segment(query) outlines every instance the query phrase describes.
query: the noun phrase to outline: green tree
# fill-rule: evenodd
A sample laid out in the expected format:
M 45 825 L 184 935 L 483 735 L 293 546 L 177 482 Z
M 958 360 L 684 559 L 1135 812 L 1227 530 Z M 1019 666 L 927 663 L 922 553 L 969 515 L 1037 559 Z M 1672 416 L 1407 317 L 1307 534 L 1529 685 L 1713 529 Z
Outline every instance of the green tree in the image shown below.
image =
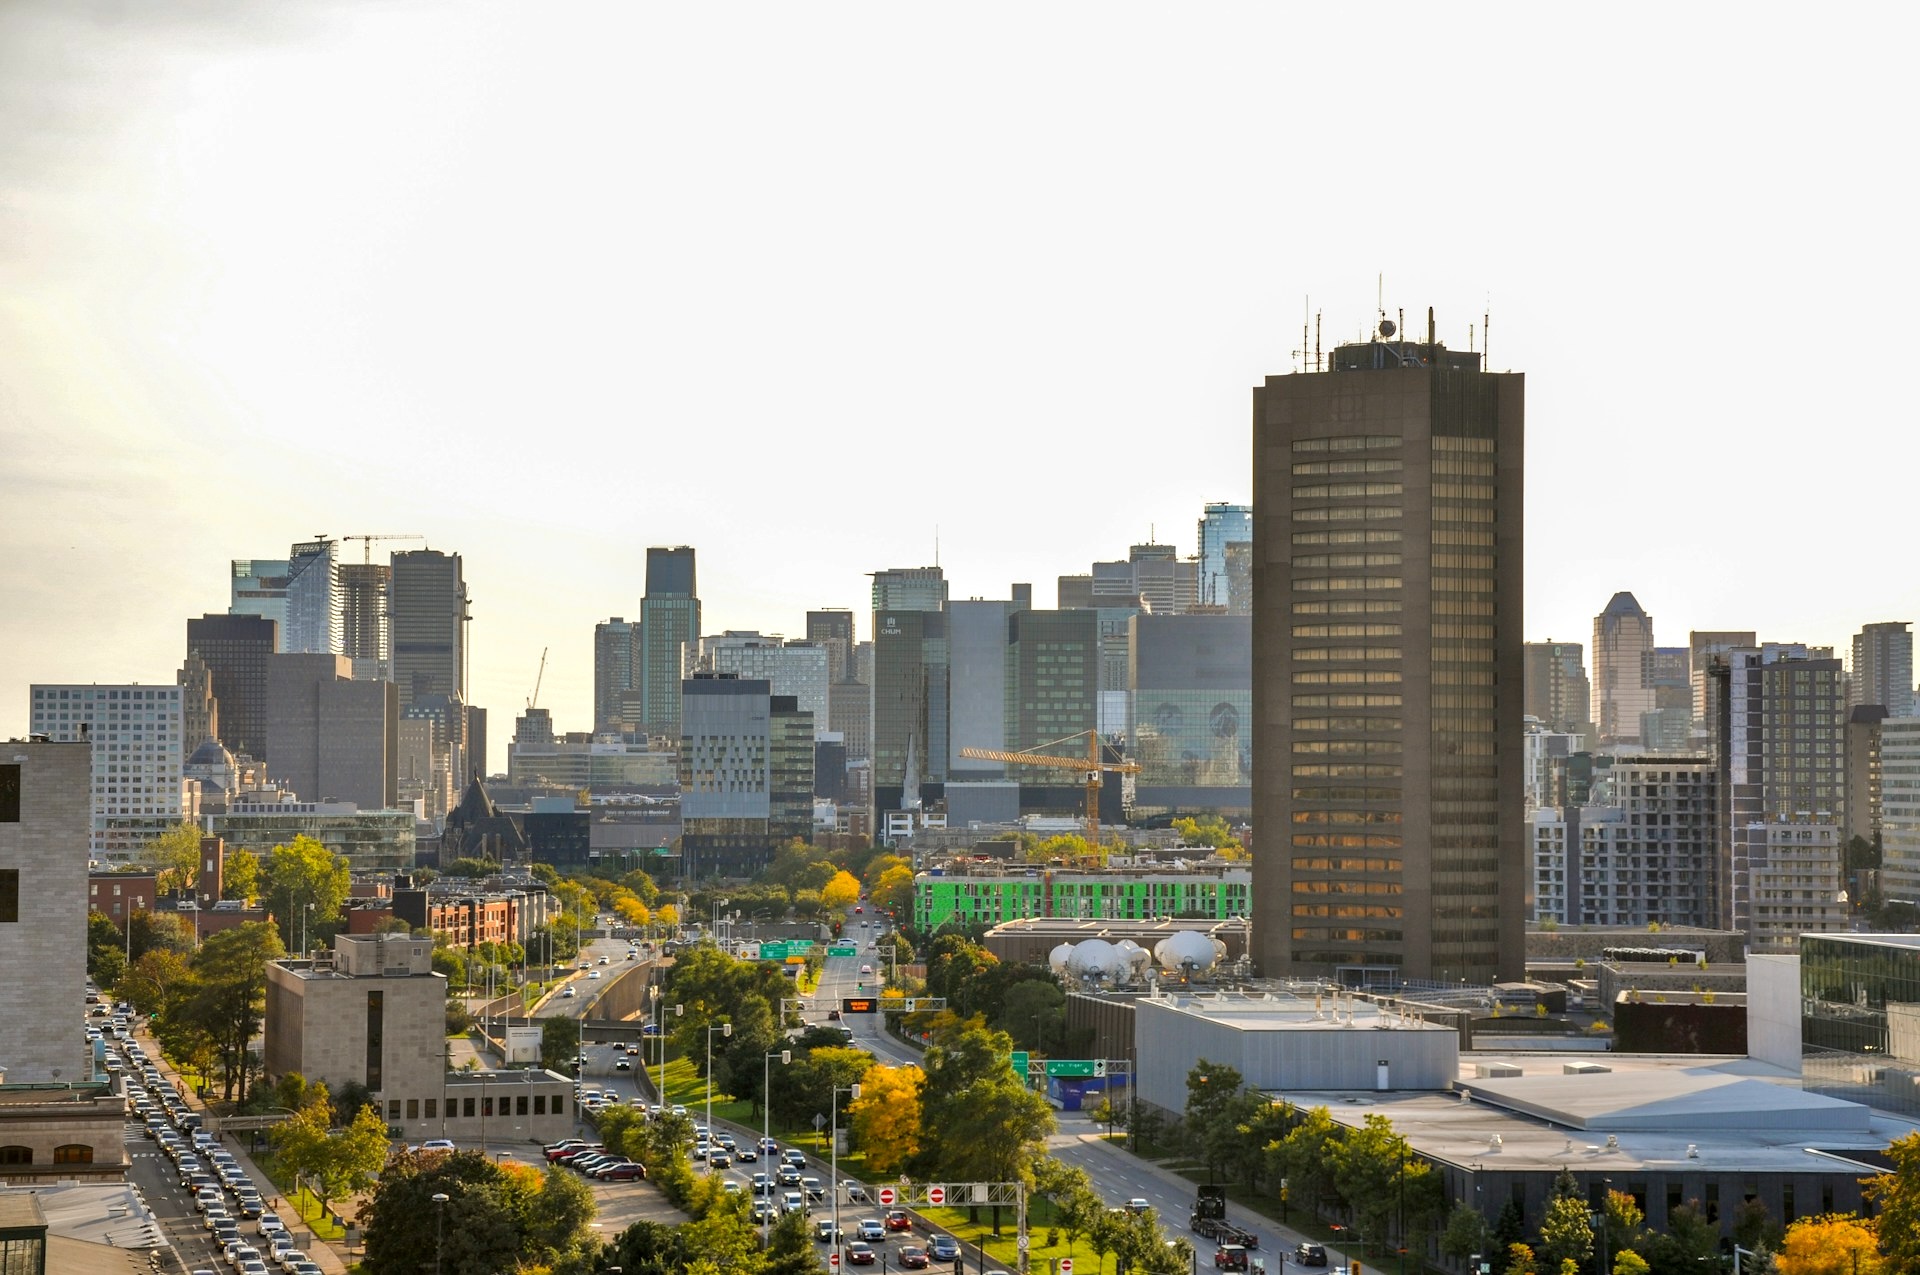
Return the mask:
M 1612 1265 L 1612 1255 L 1623 1249 L 1637 1249 L 1645 1233 L 1645 1216 L 1632 1194 L 1609 1189 L 1603 1201 L 1602 1211 L 1605 1222 L 1600 1239 L 1604 1242 L 1601 1258 L 1603 1268 Z
M 1913 1132 L 1893 1141 L 1885 1151 L 1892 1171 L 1866 1180 L 1864 1193 L 1877 1209 L 1880 1244 L 1892 1269 L 1903 1273 L 1920 1271 L 1920 1132 Z
M 1534 1252 L 1531 1247 L 1523 1243 L 1513 1243 L 1507 1250 L 1504 1269 L 1505 1275 L 1537 1275 L 1538 1265 Z
M 1650 1266 L 1638 1253 L 1631 1250 L 1622 1250 L 1617 1253 L 1612 1268 L 1613 1275 L 1650 1275 Z
M 1463 1261 L 1472 1255 L 1488 1253 L 1492 1237 L 1491 1231 L 1483 1215 L 1468 1203 L 1459 1200 L 1449 1212 L 1446 1225 L 1440 1237 L 1439 1246 L 1442 1254 L 1457 1261 Z
M 194 929 L 191 923 L 178 911 L 140 910 L 131 914 L 131 956 L 136 962 L 149 952 L 164 951 L 184 956 L 193 952 L 196 946 Z
M 274 846 L 261 866 L 262 892 L 267 908 L 279 923 L 282 946 L 291 949 L 302 935 L 303 922 L 309 946 L 319 945 L 338 927 L 342 908 L 350 890 L 349 863 L 312 838 L 301 835 L 288 844 Z
M 542 1173 L 524 1166 L 502 1166 L 475 1152 L 400 1154 L 387 1162 L 364 1213 L 367 1271 L 379 1273 L 428 1271 L 438 1266 L 443 1275 L 491 1275 L 495 1271 L 575 1261 L 590 1245 L 586 1224 L 592 1213 L 591 1195 L 558 1168 Z M 445 1205 L 433 1202 L 436 1192 L 449 1197 Z
M 1219 849 L 1240 849 L 1240 843 L 1222 818 L 1214 815 L 1201 818 L 1178 818 L 1172 821 L 1172 829 L 1178 833 L 1186 844 Z
M 1594 1233 L 1586 1202 L 1580 1197 L 1556 1194 L 1548 1201 L 1539 1234 L 1538 1254 L 1543 1261 L 1557 1268 L 1566 1260 L 1584 1264 L 1593 1255 Z
M 199 872 L 201 831 L 193 823 L 181 822 L 142 846 L 141 858 L 156 871 L 156 892 L 162 896 L 176 894 L 191 887 Z
M 1341 1139 L 1340 1130 L 1326 1107 L 1314 1107 L 1301 1116 L 1284 1137 L 1267 1146 L 1269 1176 L 1288 1179 L 1290 1195 L 1317 1211 L 1338 1200 L 1338 1180 L 1335 1170 L 1335 1150 Z
M 264 1013 L 267 963 L 286 954 L 275 928 L 266 922 L 249 922 L 210 935 L 190 962 L 191 978 L 179 990 L 181 994 L 166 1012 L 169 1019 L 177 1015 L 204 1034 L 221 1070 L 225 1098 L 230 1101 L 245 1101 L 251 1042 L 259 1031 Z
M 770 1228 L 768 1246 L 764 1255 L 763 1275 L 818 1275 L 820 1264 L 815 1252 L 814 1242 L 808 1231 L 806 1214 L 788 1212 Z
M 937 1028 L 923 1064 L 925 1075 L 922 1098 L 925 1121 L 919 1162 L 943 1178 L 982 1181 L 1032 1181 L 1032 1167 L 1042 1154 L 1045 1137 L 1055 1129 L 1052 1110 L 1043 1097 L 1028 1090 L 1006 1064 L 1012 1043 L 1004 1032 L 990 1031 L 978 1020 L 949 1021 Z M 1000 1220 L 998 1207 L 994 1217 L 996 1234 Z
M 1050 1044 L 1057 1048 L 1064 1043 L 1064 1017 L 1065 995 L 1058 984 L 1049 979 L 1034 978 L 1017 982 L 1006 990 L 995 1022 L 1016 1042 L 1017 1048 L 1044 1053 Z
M 542 1065 L 551 1070 L 572 1074 L 576 1058 L 580 1051 L 580 1020 L 568 1017 L 549 1017 L 541 1019 L 541 1053 Z
M 257 896 L 260 886 L 260 858 L 254 852 L 244 849 L 231 849 L 226 852 L 222 862 L 222 899 L 249 901 Z
M 627 1275 L 682 1275 L 691 1260 L 681 1227 L 648 1221 L 636 1221 L 619 1234 L 609 1247 L 606 1257 L 607 1265 L 616 1265 Z
M 1719 1226 L 1706 1220 L 1699 1201 L 1693 1200 L 1669 1210 L 1666 1231 L 1647 1234 L 1639 1251 L 1657 1275 L 1697 1275 L 1700 1260 L 1714 1260 L 1718 1256 Z

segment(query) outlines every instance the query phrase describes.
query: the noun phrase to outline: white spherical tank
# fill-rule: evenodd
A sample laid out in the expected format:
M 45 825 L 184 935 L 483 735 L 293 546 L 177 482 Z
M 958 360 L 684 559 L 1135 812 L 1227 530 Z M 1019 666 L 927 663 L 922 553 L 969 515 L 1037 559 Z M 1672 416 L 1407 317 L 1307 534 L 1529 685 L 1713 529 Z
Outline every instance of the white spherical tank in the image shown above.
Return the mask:
M 1143 977 L 1152 960 L 1151 954 L 1130 939 L 1123 939 L 1114 945 L 1126 977 L 1131 980 L 1137 980 Z
M 1174 974 L 1186 968 L 1201 970 L 1212 968 L 1225 947 L 1198 931 L 1179 931 L 1160 941 L 1154 948 L 1154 956 L 1164 970 Z
M 1048 957 L 1048 966 L 1056 976 L 1066 971 L 1073 948 L 1071 944 L 1062 943 L 1051 950 Z
M 1084 979 L 1098 980 L 1110 977 L 1118 964 L 1118 956 L 1113 946 L 1103 940 L 1089 939 L 1075 945 L 1067 965 L 1069 972 Z

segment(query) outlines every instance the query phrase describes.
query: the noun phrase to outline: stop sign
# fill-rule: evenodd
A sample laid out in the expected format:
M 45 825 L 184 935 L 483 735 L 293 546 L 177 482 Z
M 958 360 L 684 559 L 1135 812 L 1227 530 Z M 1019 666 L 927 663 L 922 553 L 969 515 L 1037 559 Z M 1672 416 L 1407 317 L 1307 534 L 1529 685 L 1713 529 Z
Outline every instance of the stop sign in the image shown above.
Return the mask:
M 940 1205 L 944 1204 L 945 1194 L 944 1187 L 935 1185 L 928 1188 L 927 1197 L 930 1205 Z
M 894 1205 L 897 1195 L 892 1187 L 883 1187 L 877 1191 L 877 1200 L 880 1205 L 887 1206 Z

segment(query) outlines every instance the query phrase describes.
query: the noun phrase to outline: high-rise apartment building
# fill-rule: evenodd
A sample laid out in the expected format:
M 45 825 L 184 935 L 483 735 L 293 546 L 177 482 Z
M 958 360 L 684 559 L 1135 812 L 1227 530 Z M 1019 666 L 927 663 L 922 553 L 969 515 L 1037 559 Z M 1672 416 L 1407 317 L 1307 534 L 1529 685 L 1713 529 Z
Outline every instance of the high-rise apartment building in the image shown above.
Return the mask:
M 1844 739 L 1845 793 L 1843 802 L 1845 842 L 1857 837 L 1871 843 L 1881 835 L 1883 818 L 1883 723 L 1890 717 L 1885 707 L 1878 704 L 1858 704 L 1849 708 Z
M 1254 908 L 1262 969 L 1271 976 L 1306 973 L 1484 982 L 1519 976 L 1523 969 L 1527 855 L 1522 818 L 1523 376 L 1482 372 L 1479 355 L 1391 339 L 1341 346 L 1328 371 L 1269 377 L 1254 393 L 1254 617 L 1253 622 L 1254 826 L 1271 831 L 1255 859 Z
M 1558 733 L 1588 735 L 1592 729 L 1590 717 L 1592 693 L 1584 662 L 1584 652 L 1582 644 L 1550 641 L 1526 643 L 1524 653 L 1524 709 L 1527 716 L 1538 719 L 1547 730 Z
M 830 684 L 835 685 L 854 679 L 852 661 L 855 644 L 855 625 L 852 610 L 827 608 L 808 612 L 806 618 L 806 640 L 824 647 L 828 652 Z
M 30 689 L 30 731 L 57 743 L 86 742 L 92 747 L 88 846 L 93 858 L 116 863 L 137 862 L 142 846 L 194 813 L 186 802 L 183 775 L 182 691 L 178 686 L 34 684 Z
M 1017 610 L 1008 617 L 1003 695 L 1006 749 L 1018 752 L 1042 751 L 1070 756 L 1086 754 L 1085 733 L 1096 729 L 1099 685 L 1097 624 L 1095 614 L 1084 610 L 1049 611 Z M 1084 789 L 1070 782 L 1072 776 L 1055 769 L 1016 765 L 1011 772 L 1027 788 L 1065 790 L 1043 794 L 1041 804 L 1050 809 L 1084 808 Z M 1061 747 L 1056 741 L 1076 738 L 1076 744 Z M 961 707 L 956 697 L 954 714 L 957 721 Z
M 85 992 L 89 782 L 97 746 L 76 742 L 9 742 L 0 755 L 0 971 L 0 1024 L 5 1024 L 5 1078 L 8 1085 L 56 1085 L 93 1079 L 91 1056 L 76 1010 Z
M 217 702 L 221 743 L 235 755 L 266 761 L 267 665 L 279 646 L 276 621 L 255 615 L 208 615 L 187 621 L 187 647 L 189 657 L 197 656 L 208 668 L 214 697 Z
M 1833 905 L 1841 889 L 1841 830 L 1844 818 L 1846 685 L 1840 661 L 1800 645 L 1771 644 L 1724 653 L 1712 670 L 1720 683 L 1714 757 L 1719 768 L 1720 840 L 1713 901 L 1721 927 L 1746 930 L 1757 944 L 1784 945 L 1796 924 L 1812 930 L 1831 928 Z M 1793 884 L 1817 877 L 1819 885 Z M 1782 899 L 1782 890 L 1804 897 Z
M 1237 543 L 1251 544 L 1253 536 L 1251 506 L 1222 503 L 1207 503 L 1198 526 L 1198 602 L 1205 606 L 1230 607 L 1230 570 L 1227 555 L 1228 546 Z
M 1641 716 L 1655 709 L 1654 690 L 1647 684 L 1648 658 L 1654 646 L 1652 620 L 1629 591 L 1617 592 L 1594 621 L 1592 719 L 1598 731 L 1597 745 L 1637 745 L 1641 739 Z
M 1882 622 L 1869 624 L 1853 637 L 1850 668 L 1849 705 L 1882 704 L 1892 717 L 1902 718 L 1914 716 L 1915 695 L 1911 622 Z
M 649 735 L 678 739 L 681 735 L 681 696 L 689 646 L 697 648 L 701 627 L 701 606 L 697 593 L 695 550 L 687 546 L 648 548 L 646 564 L 646 591 L 641 603 L 640 674 L 642 720 L 639 725 Z
M 353 662 L 341 654 L 280 654 L 269 663 L 267 738 L 270 776 L 308 802 L 351 802 L 365 810 L 396 809 L 398 796 L 400 704 L 397 685 L 386 681 L 355 681 L 352 677 Z
M 1758 638 L 1754 631 L 1696 631 L 1689 633 L 1689 653 L 1693 730 L 1691 745 L 1695 751 L 1711 751 L 1715 722 L 1719 716 L 1717 694 L 1721 683 L 1710 675 L 1715 662 L 1730 651 L 1755 647 Z
M 883 611 L 940 611 L 946 608 L 949 598 L 949 585 L 940 566 L 929 567 L 886 569 L 872 573 L 872 610 L 877 613 Z
M 814 753 L 812 716 L 797 709 L 791 697 L 771 696 L 767 682 L 721 674 L 698 674 L 686 680 L 682 695 L 684 730 L 680 746 L 682 872 L 695 878 L 752 876 L 767 866 L 779 844 L 810 831 Z
M 1244 818 L 1250 812 L 1252 767 L 1251 622 L 1246 616 L 1206 614 L 1166 616 L 1136 613 L 1131 620 L 1131 681 L 1133 692 L 1130 754 L 1143 768 L 1135 780 L 1135 810 L 1174 814 L 1221 814 Z
M 470 618 L 468 590 L 464 582 L 462 556 L 434 550 L 394 552 L 390 585 L 390 628 L 393 674 L 403 710 L 430 696 L 466 698 L 464 626 Z
M 1878 722 L 1881 792 L 1882 867 L 1879 873 L 1882 899 L 1920 905 L 1920 717 L 1887 718 Z
M 1687 647 L 1655 647 L 1647 654 L 1643 683 L 1653 696 L 1653 709 L 1642 715 L 1640 736 L 1645 748 L 1668 754 L 1686 751 L 1692 734 L 1692 691 L 1690 681 L 1690 653 Z
M 1617 762 L 1595 784 L 1592 800 L 1584 806 L 1544 806 L 1532 814 L 1534 919 L 1568 925 L 1635 926 L 1711 926 L 1707 889 L 1717 854 L 1717 776 L 1714 763 L 1702 757 L 1638 757 Z
M 1000 750 L 1010 748 L 1007 716 L 1009 621 L 1016 609 L 1013 601 L 973 599 L 949 602 L 947 610 L 949 631 L 949 683 L 952 707 L 948 743 L 948 778 L 955 782 L 995 781 L 1006 779 L 1006 767 L 1002 763 L 961 757 L 961 751 L 968 748 Z
M 631 692 L 637 688 L 637 676 L 643 660 L 640 625 L 617 616 L 595 625 L 594 644 L 594 732 L 599 733 L 625 733 L 638 725 L 624 714 Z

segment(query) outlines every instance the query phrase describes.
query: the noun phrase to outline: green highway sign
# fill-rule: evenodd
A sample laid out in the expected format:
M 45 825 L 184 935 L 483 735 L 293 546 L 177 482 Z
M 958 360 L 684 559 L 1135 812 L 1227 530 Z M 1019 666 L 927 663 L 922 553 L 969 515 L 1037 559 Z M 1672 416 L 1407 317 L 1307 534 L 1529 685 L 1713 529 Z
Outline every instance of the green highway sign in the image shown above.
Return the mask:
M 790 950 L 790 944 L 783 941 L 763 942 L 760 947 L 760 956 L 762 960 L 777 960 L 784 961 Z
M 1025 1051 L 1012 1051 L 1011 1056 L 1011 1067 L 1016 1075 L 1024 1079 L 1028 1075 L 1029 1059 L 1029 1053 Z
M 1047 1076 L 1051 1078 L 1091 1078 L 1097 1073 L 1094 1060 L 1048 1060 L 1045 1064 Z
M 856 944 L 847 943 L 845 944 L 835 944 L 828 947 L 828 955 L 832 957 L 848 957 L 857 955 L 858 949 Z

